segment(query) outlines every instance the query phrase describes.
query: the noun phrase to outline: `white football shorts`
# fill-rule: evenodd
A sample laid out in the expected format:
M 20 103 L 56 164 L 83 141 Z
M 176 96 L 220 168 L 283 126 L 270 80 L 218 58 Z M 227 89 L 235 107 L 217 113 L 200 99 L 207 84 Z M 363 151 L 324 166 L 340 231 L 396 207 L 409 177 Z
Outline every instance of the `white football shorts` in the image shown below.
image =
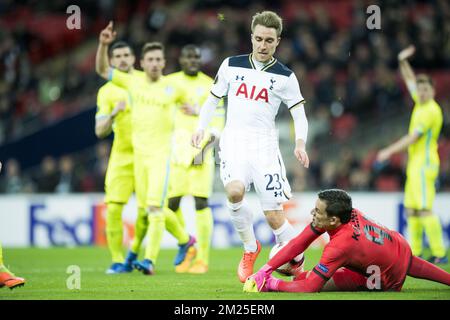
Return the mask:
M 232 134 L 222 134 L 220 142 L 220 175 L 223 185 L 225 186 L 232 181 L 238 180 L 244 184 L 246 191 L 249 191 L 252 183 L 254 187 L 264 211 L 273 210 L 281 210 L 283 203 L 287 201 L 292 197 L 289 183 L 286 177 L 286 170 L 284 164 L 278 145 L 278 136 L 273 137 L 269 135 L 258 138 L 254 136 L 250 139 L 236 136 Z

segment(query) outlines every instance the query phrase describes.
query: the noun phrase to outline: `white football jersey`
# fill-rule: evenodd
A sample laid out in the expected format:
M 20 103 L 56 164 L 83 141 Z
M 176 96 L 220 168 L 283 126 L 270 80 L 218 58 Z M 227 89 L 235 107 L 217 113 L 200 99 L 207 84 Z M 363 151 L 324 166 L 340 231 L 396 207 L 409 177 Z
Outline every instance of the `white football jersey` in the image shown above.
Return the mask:
M 256 131 L 268 132 L 275 131 L 275 118 L 278 112 L 279 107 L 282 102 L 290 109 L 299 104 L 304 102 L 300 89 L 298 81 L 293 71 L 275 59 L 258 71 L 252 59 L 252 54 L 245 55 L 233 56 L 228 58 L 223 61 L 215 78 L 211 91 L 213 95 L 219 98 L 227 96 L 228 98 L 226 129 Z
M 224 185 L 236 180 L 243 182 L 247 191 L 252 183 L 259 196 L 261 204 L 263 210 L 281 210 L 281 204 L 290 198 L 290 187 L 286 177 L 286 172 L 278 144 L 278 136 L 275 124 L 275 118 L 282 101 L 289 109 L 304 102 L 296 76 L 292 71 L 275 59 L 264 66 L 256 66 L 252 58 L 252 54 L 243 55 L 230 57 L 224 60 L 216 76 L 211 92 L 215 96 L 219 98 L 227 96 L 227 117 L 225 127 L 221 135 L 220 141 L 221 179 Z

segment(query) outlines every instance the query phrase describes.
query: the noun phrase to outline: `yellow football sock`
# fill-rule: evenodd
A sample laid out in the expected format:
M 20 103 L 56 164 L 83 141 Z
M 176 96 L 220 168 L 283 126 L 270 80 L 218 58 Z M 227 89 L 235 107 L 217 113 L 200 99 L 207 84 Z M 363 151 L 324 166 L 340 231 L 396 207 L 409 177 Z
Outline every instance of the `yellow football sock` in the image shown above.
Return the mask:
M 181 207 L 179 207 L 175 213 L 176 216 L 180 224 L 183 229 L 185 228 L 185 221 L 182 210 L 181 211 Z
M 1 242 L 0 244 L 0 267 L 3 266 L 3 260 L 2 249 Z
M 164 210 L 165 222 L 165 226 L 167 230 L 170 234 L 176 238 L 179 244 L 184 244 L 188 242 L 189 240 L 189 235 L 181 224 L 175 213 L 171 210 L 166 207 L 162 210 Z
M 111 254 L 113 263 L 124 261 L 122 242 L 123 244 L 123 233 L 122 214 L 123 204 L 113 203 L 107 203 L 106 229 L 106 233 L 109 250 Z
M 148 224 L 149 224 L 148 215 L 145 208 L 138 208 L 138 215 L 135 224 L 135 233 L 134 238 L 131 245 L 131 251 L 136 254 L 139 254 L 140 248 L 143 240 L 147 232 Z
M 443 242 L 442 227 L 438 216 L 434 214 L 430 215 L 421 217 L 421 220 L 425 230 L 425 232 L 429 242 L 432 255 L 440 258 L 445 256 L 446 252 L 445 251 L 445 247 Z
M 145 259 L 151 260 L 155 265 L 157 260 L 159 253 L 162 240 L 165 228 L 165 216 L 162 210 L 150 212 L 148 214 L 149 226 L 147 232 L 147 246 L 145 252 Z
M 4 264 L 2 252 L 2 247 L 0 242 L 0 272 L 5 272 L 9 273 L 13 276 L 15 275 L 5 267 L 7 266 L 4 266 Z
M 202 261 L 208 265 L 209 259 L 209 255 L 211 238 L 213 229 L 213 218 L 211 208 L 207 207 L 196 212 L 196 226 L 198 246 L 197 259 Z
M 408 231 L 410 239 L 410 243 L 412 252 L 413 255 L 418 256 L 422 254 L 422 247 L 423 229 L 422 222 L 419 216 L 411 216 L 407 218 L 408 227 Z

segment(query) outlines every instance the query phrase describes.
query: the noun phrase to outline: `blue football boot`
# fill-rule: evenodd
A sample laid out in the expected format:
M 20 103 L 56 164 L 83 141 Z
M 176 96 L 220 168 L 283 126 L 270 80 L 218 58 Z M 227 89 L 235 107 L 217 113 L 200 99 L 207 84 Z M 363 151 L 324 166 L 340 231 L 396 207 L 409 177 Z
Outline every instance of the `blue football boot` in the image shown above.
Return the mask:
M 189 237 L 189 241 L 185 244 L 181 245 L 179 245 L 179 249 L 177 254 L 175 258 L 174 265 L 177 266 L 179 265 L 187 259 L 191 260 L 195 257 L 196 253 L 196 248 L 195 250 L 194 244 L 196 243 L 196 239 L 195 237 L 190 235 Z M 189 251 L 189 256 L 188 254 Z
M 106 274 L 117 274 L 129 272 L 125 270 L 124 265 L 125 264 L 119 263 L 114 263 L 109 267 L 110 268 L 106 270 Z
M 153 275 L 154 273 L 154 268 L 153 263 L 152 261 L 148 259 L 143 259 L 145 260 L 139 261 L 137 260 L 133 262 L 133 267 L 144 274 L 145 275 Z
M 133 268 L 133 263 L 138 260 L 137 259 L 138 255 L 130 250 L 131 251 L 128 251 L 127 255 L 123 264 L 126 272 L 132 272 Z

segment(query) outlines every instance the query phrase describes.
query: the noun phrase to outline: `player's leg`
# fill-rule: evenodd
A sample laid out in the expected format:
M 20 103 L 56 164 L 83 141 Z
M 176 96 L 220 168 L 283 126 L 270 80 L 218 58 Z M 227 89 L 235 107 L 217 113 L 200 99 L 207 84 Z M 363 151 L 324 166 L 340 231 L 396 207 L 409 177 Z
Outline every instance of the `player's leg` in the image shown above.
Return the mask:
M 164 208 L 165 216 L 165 229 L 178 241 L 179 249 L 174 262 L 176 272 L 181 273 L 186 272 L 190 266 L 192 261 L 196 254 L 196 249 L 191 244 L 196 241 L 194 237 L 191 238 L 185 229 L 185 222 L 180 205 L 182 197 L 186 193 L 188 185 L 187 182 L 187 167 L 172 163 L 170 168 L 171 172 L 170 173 L 168 194 L 169 198 L 167 202 L 169 204 Z
M 410 241 L 411 248 L 413 255 L 417 256 L 421 256 L 423 252 L 423 227 L 421 219 L 419 215 L 418 211 L 410 208 L 406 208 L 407 220 L 408 226 L 408 230 Z
M 234 227 L 240 238 L 244 246 L 244 252 L 242 257 L 238 266 L 238 276 L 240 281 L 243 282 L 253 273 L 253 266 L 261 250 L 261 244 L 256 239 L 253 227 L 253 214 L 251 209 L 247 202 L 244 200 L 245 186 L 243 182 L 235 180 L 228 183 L 225 187 L 226 193 L 228 200 L 227 204 L 229 209 L 230 217 Z
M 177 254 L 174 259 L 175 271 L 178 273 L 183 273 L 187 272 L 192 263 L 196 256 L 198 250 L 193 246 L 196 242 L 196 238 L 193 236 L 188 234 L 185 229 L 180 223 L 178 219 L 174 213 L 169 209 L 165 208 L 166 225 L 166 229 L 178 242 L 178 250 Z
M 192 246 L 195 242 L 195 238 L 190 236 L 185 229 L 185 223 L 182 211 L 180 207 L 182 196 L 186 193 L 188 184 L 187 183 L 188 178 L 186 173 L 188 169 L 186 167 L 171 163 L 168 193 L 169 197 L 167 206 L 163 208 L 165 215 L 165 228 L 178 242 L 179 249 L 174 262 L 176 272 L 180 273 L 187 272 L 196 254 L 196 249 Z
M 177 254 L 174 259 L 175 271 L 179 273 L 187 272 L 192 263 L 196 256 L 197 250 L 194 246 L 196 242 L 196 238 L 193 236 L 188 234 L 185 228 L 181 224 L 179 220 L 176 216 L 173 211 L 166 207 L 163 209 L 165 213 L 165 227 L 168 232 L 178 241 L 178 250 Z
M 286 172 L 283 160 L 278 150 L 273 156 L 266 159 L 266 163 L 262 162 L 261 164 L 257 163 L 253 166 L 253 178 L 256 191 L 258 193 L 261 205 L 267 221 L 273 232 L 277 243 L 289 241 L 298 233 L 288 221 L 285 213 L 283 210 L 282 204 L 288 201 L 291 197 L 291 189 L 288 181 L 286 177 Z
M 186 231 L 184 227 L 180 222 L 178 218 L 175 214 L 170 208 L 164 206 L 163 211 L 165 214 L 165 227 L 168 232 L 177 240 L 179 245 L 184 244 L 185 244 L 189 241 L 190 237 L 188 233 Z
M 446 251 L 444 243 L 443 238 L 442 226 L 438 215 L 434 214 L 430 211 L 421 211 L 420 216 L 425 232 L 429 242 L 432 256 L 428 261 L 435 263 L 448 263 L 448 259 L 446 256 Z
M 198 250 L 196 259 L 193 264 L 187 272 L 200 274 L 208 272 L 209 260 L 209 256 L 211 240 L 213 229 L 213 218 L 211 208 L 208 207 L 208 199 L 201 197 L 195 197 L 196 218 L 196 229 L 198 244 Z
M 110 202 L 107 204 L 106 225 L 106 232 L 108 247 L 111 254 L 113 266 L 116 264 L 120 264 L 123 262 L 124 258 L 122 250 L 123 238 L 122 211 L 125 204 L 119 203 Z M 108 270 L 107 273 L 116 273 L 112 270 Z
M 147 245 L 145 250 L 144 259 L 141 261 L 136 261 L 132 264 L 136 269 L 142 272 L 146 275 L 152 275 L 154 272 L 154 267 L 157 261 L 160 249 L 162 239 L 165 228 L 165 220 L 164 213 L 161 207 L 153 206 L 149 206 L 147 210 L 148 214 L 148 220 L 149 226 L 147 230 L 147 234 L 148 240 Z
M 244 199 L 245 191 L 245 186 L 243 182 L 235 180 L 228 183 L 225 187 L 226 195 L 229 203 L 227 203 L 232 223 L 242 242 L 246 251 L 256 252 L 257 248 L 256 238 L 253 229 L 253 215 L 251 209 Z
M 145 250 L 144 259 L 140 264 L 135 264 L 136 268 L 141 271 L 145 274 L 149 275 L 153 274 L 154 270 L 153 269 L 158 257 L 165 227 L 165 220 L 164 213 L 161 207 L 153 206 L 149 206 L 148 211 L 148 218 L 149 226 L 147 232 L 148 242 Z
M 189 184 L 188 177 L 188 167 L 172 163 L 171 168 L 169 187 L 168 196 L 169 194 L 168 208 L 165 208 L 166 226 L 167 231 L 173 235 L 178 240 L 179 249 L 174 262 L 175 266 L 175 271 L 179 273 L 187 272 L 193 259 L 196 255 L 196 249 L 192 246 L 195 242 L 195 238 L 186 233 L 184 216 L 180 206 L 181 200 L 183 195 L 187 194 Z
M 168 208 L 175 213 L 175 215 L 182 226 L 185 227 L 185 222 L 183 214 L 180 207 L 182 196 L 177 196 L 173 197 L 170 197 L 168 201 Z
M 422 170 L 422 209 L 419 214 L 424 230 L 429 242 L 432 255 L 429 261 L 436 263 L 447 263 L 446 251 L 443 239 L 442 225 L 438 216 L 432 212 L 432 209 L 435 196 L 435 183 L 438 173 L 437 168 L 427 168 Z
M 261 165 L 257 163 L 253 166 L 253 177 L 255 189 L 259 196 L 260 202 L 267 221 L 273 232 L 277 243 L 288 241 L 295 237 L 298 233 L 288 221 L 282 205 L 291 198 L 291 189 L 286 176 L 286 172 L 280 152 L 279 151 L 271 158 L 267 159 L 267 163 Z
M 286 217 L 285 213 L 282 209 L 282 205 L 276 204 L 262 203 L 264 212 L 266 219 L 274 234 L 277 243 L 281 242 L 285 242 L 290 240 L 295 237 L 298 233 L 289 222 Z
M 159 159 L 156 161 L 147 161 L 145 165 L 149 173 L 148 178 L 148 182 L 147 198 L 149 227 L 147 232 L 148 242 L 145 252 L 144 261 L 135 263 L 136 268 L 146 274 L 152 274 L 154 265 L 159 254 L 161 242 L 166 225 L 167 216 L 172 219 L 173 227 L 168 228 L 169 231 L 178 230 L 175 236 L 181 245 L 175 262 L 179 264 L 188 258 L 194 259 L 187 255 L 188 251 L 192 248 L 195 242 L 195 238 L 186 234 L 173 213 L 167 207 L 167 197 L 169 178 L 169 162 L 163 162 Z M 186 243 L 182 240 L 187 237 Z
M 213 230 L 213 217 L 211 208 L 208 205 L 208 199 L 211 195 L 213 187 L 214 172 L 215 168 L 214 158 L 211 150 L 208 150 L 206 154 L 204 155 L 205 159 L 201 165 L 194 165 L 189 168 L 189 194 L 194 195 L 196 213 L 195 217 L 196 223 L 196 232 L 198 244 L 198 250 L 196 259 L 188 272 L 199 274 L 208 272 L 210 247 Z
M 188 167 L 187 167 L 171 163 L 171 169 L 169 186 L 168 195 L 168 205 L 169 209 L 173 211 L 178 219 L 183 229 L 185 226 L 184 216 L 180 207 L 181 198 L 188 193 L 189 182 L 188 171 Z
M 407 274 L 412 277 L 429 280 L 442 283 L 450 286 L 450 273 L 449 273 L 433 264 L 418 257 L 412 256 L 411 263 Z
M 11 289 L 15 288 L 16 287 L 23 286 L 25 283 L 25 279 L 18 277 L 17 277 L 4 266 L 2 249 L 1 242 L 0 245 L 0 288 L 4 287 L 5 286 Z
M 131 263 L 133 267 L 146 274 L 153 274 L 153 262 L 143 264 L 139 261 L 137 259 L 142 241 L 140 241 L 140 237 L 144 238 L 147 234 L 149 229 L 149 219 L 150 221 L 147 202 L 147 198 L 150 176 L 150 167 L 148 164 L 148 158 L 147 156 L 134 153 L 134 174 L 135 190 L 138 208 L 139 207 L 137 225 L 139 221 L 139 231 L 143 233 L 136 234 L 138 230 L 136 226 L 135 237 L 132 242 L 132 245 L 128 254 L 125 264 Z M 146 224 L 148 228 L 144 228 Z
M 125 272 L 130 272 L 132 269 L 125 270 L 123 262 L 124 261 L 123 250 L 123 228 L 122 215 L 123 207 L 133 192 L 134 186 L 132 155 L 116 153 L 111 157 L 105 179 L 105 202 L 107 203 L 106 224 L 106 232 L 108 247 L 112 257 L 112 264 L 106 272 L 108 274 L 113 274 Z M 118 155 L 122 162 L 116 161 Z
M 244 198 L 245 193 L 249 188 L 251 182 L 250 175 L 250 169 L 247 155 L 241 144 L 237 143 L 232 139 L 226 139 L 227 135 L 223 134 L 220 143 L 220 177 L 224 186 L 227 198 L 227 207 L 228 207 L 231 221 L 244 246 L 244 252 L 239 264 L 237 273 L 240 281 L 245 282 L 246 278 L 253 273 L 253 266 L 261 249 L 261 244 L 256 239 L 253 227 L 253 214 L 250 207 Z M 237 151 L 234 145 L 239 146 Z
M 135 223 L 135 232 L 134 237 L 132 241 L 130 250 L 129 250 L 125 259 L 124 265 L 126 269 L 132 269 L 133 263 L 137 260 L 143 239 L 144 239 L 147 232 L 148 226 L 148 214 L 146 209 L 138 206 L 138 210 L 137 217 Z
M 146 157 L 138 154 L 134 154 L 133 161 L 133 182 L 136 198 L 138 210 L 135 225 L 135 233 L 131 245 L 124 262 L 124 266 L 127 270 L 132 269 L 137 261 L 138 256 L 142 242 L 147 232 L 148 224 L 148 215 L 147 211 L 146 198 L 148 186 L 148 170 L 145 164 Z
M 138 214 L 135 225 L 135 235 L 131 246 L 131 250 L 138 255 L 140 247 L 145 236 L 147 231 L 149 222 L 148 221 L 148 213 L 146 209 L 144 208 L 138 208 Z
M 423 226 L 418 211 L 421 207 L 421 203 L 422 195 L 421 191 L 420 180 L 414 170 L 408 168 L 407 174 L 407 178 L 405 186 L 404 205 L 406 210 L 409 239 L 409 241 L 413 255 L 418 256 L 422 255 L 423 247 L 422 241 L 423 237 Z
M 147 181 L 147 188 L 146 201 L 148 216 L 147 244 L 144 256 L 144 260 L 140 262 L 136 262 L 134 265 L 137 269 L 147 275 L 153 274 L 155 265 L 158 257 L 165 227 L 165 218 L 163 208 L 168 185 L 169 173 L 169 160 L 164 161 L 155 157 L 148 157 L 144 162 L 144 166 L 147 173 L 146 177 Z

